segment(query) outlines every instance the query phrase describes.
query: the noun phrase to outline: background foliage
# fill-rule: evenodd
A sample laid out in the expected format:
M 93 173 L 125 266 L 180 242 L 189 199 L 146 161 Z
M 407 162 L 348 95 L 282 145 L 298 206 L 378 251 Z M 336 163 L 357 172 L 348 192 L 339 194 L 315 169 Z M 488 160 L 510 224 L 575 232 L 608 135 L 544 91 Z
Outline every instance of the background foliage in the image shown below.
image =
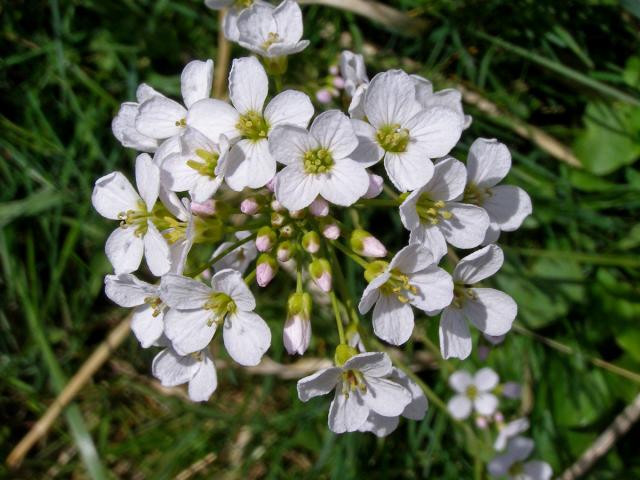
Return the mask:
M 543 129 L 571 148 L 585 168 L 568 167 L 513 131 L 508 120 L 491 117 L 472 106 L 465 107 L 475 120 L 463 137 L 459 158 L 476 136 L 495 137 L 510 146 L 515 160 L 509 182 L 523 186 L 532 196 L 535 212 L 518 233 L 503 235 L 507 262 L 495 283 L 515 297 L 520 307 L 519 328 L 487 358 L 503 379 L 525 383 L 524 401 L 504 404 L 505 415 L 529 414 L 538 457 L 548 461 L 558 473 L 570 465 L 639 391 L 639 384 L 594 366 L 589 359 L 598 358 L 640 372 L 640 258 L 640 172 L 636 163 L 640 155 L 640 7 L 631 0 L 467 0 L 396 0 L 389 3 L 427 21 L 425 32 L 407 37 L 352 14 L 317 6 L 304 6 L 306 34 L 313 46 L 291 60 L 289 84 L 314 95 L 342 47 L 366 52 L 370 73 L 399 66 L 432 79 L 440 89 L 456 82 L 475 90 L 517 119 Z M 111 225 L 91 210 L 90 195 L 94 179 L 117 168 L 130 174 L 134 152 L 124 150 L 111 135 L 109 124 L 121 101 L 133 99 L 136 85 L 144 80 L 165 93 L 178 96 L 181 67 L 192 58 L 216 58 L 217 16 L 196 0 L 66 0 L 9 0 L 0 4 L 1 39 L 0 46 L 0 227 L 0 455 L 2 459 L 55 398 L 57 392 L 123 315 L 102 294 L 102 276 L 111 270 L 102 249 Z M 147 378 L 153 352 L 141 350 L 132 335 L 96 376 L 14 475 L 19 478 L 86 478 L 87 471 L 75 447 L 93 439 L 98 454 L 88 460 L 95 473 L 100 462 L 116 478 L 171 478 L 213 451 L 217 457 L 203 475 L 209 478 L 361 478 L 421 478 L 459 479 L 473 477 L 474 451 L 467 451 L 465 433 L 432 404 L 424 421 L 405 423 L 387 440 L 356 434 L 336 437 L 326 429 L 327 398 L 303 405 L 297 400 L 293 381 L 247 375 L 237 368 L 220 371 L 220 387 L 209 404 L 195 405 L 157 391 Z M 586 476 L 599 479 L 640 478 L 636 425 Z M 283 320 L 284 281 L 263 295 L 258 307 L 275 332 L 271 357 L 287 364 L 279 334 Z M 451 395 L 445 380 L 450 371 L 430 355 L 420 376 L 445 400 Z M 385 214 L 368 219 L 387 244 L 400 246 L 407 237 L 399 223 L 388 229 Z M 437 341 L 437 321 L 420 319 L 417 334 Z M 331 322 L 319 311 L 313 327 L 331 340 Z M 359 271 L 346 271 L 354 295 L 363 288 Z M 569 356 L 546 345 L 543 338 L 556 340 L 574 350 Z M 324 356 L 326 343 L 316 341 L 309 354 Z M 476 348 L 465 368 L 481 365 Z M 235 46 L 234 57 L 246 54 Z M 476 452 L 485 461 L 489 452 Z M 2 466 L 0 476 L 11 474 Z

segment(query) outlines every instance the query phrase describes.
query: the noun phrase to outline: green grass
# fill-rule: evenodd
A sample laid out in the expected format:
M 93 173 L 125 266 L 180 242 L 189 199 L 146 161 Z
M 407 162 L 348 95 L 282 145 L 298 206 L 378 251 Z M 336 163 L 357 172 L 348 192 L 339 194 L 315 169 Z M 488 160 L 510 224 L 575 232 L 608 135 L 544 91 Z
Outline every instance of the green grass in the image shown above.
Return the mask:
M 578 170 L 562 164 L 500 122 L 469 106 L 474 121 L 455 153 L 461 157 L 475 137 L 497 137 L 514 151 L 514 167 L 508 180 L 531 193 L 535 213 L 520 231 L 501 237 L 508 261 L 494 283 L 518 300 L 520 324 L 569 346 L 577 353 L 565 355 L 528 336 L 512 332 L 503 346 L 492 351 L 487 362 L 506 380 L 525 383 L 525 402 L 506 402 L 505 415 L 529 414 L 538 457 L 549 461 L 558 474 L 568 467 L 640 390 L 639 385 L 588 362 L 595 357 L 636 372 L 640 371 L 640 173 L 636 162 L 640 154 L 640 18 L 633 2 L 587 1 L 444 1 L 398 0 L 388 3 L 424 18 L 429 26 L 422 36 L 406 37 L 348 13 L 315 6 L 304 7 L 307 37 L 313 45 L 292 60 L 287 84 L 313 94 L 339 53 L 343 31 L 350 34 L 352 50 L 372 43 L 379 51 L 368 59 L 370 73 L 399 66 L 435 79 L 440 87 L 459 82 L 468 85 L 515 117 L 541 128 L 572 148 L 586 168 Z M 110 122 L 121 101 L 133 99 L 136 85 L 143 80 L 169 95 L 178 95 L 181 67 L 192 58 L 216 57 L 217 17 L 197 1 L 31 1 L 1 5 L 0 92 L 3 107 L 0 116 L 0 455 L 3 459 L 52 402 L 56 394 L 125 312 L 114 307 L 102 294 L 103 276 L 111 270 L 102 249 L 111 226 L 91 210 L 90 197 L 94 179 L 117 168 L 130 175 L 134 152 L 121 148 L 110 132 Z M 21 478 L 170 478 L 213 451 L 218 456 L 202 478 L 424 478 L 460 479 L 474 477 L 474 450 L 466 433 L 433 404 L 423 422 L 406 422 L 386 441 L 363 435 L 334 436 L 326 429 L 327 398 L 300 404 L 293 381 L 248 376 L 241 369 L 221 370 L 219 389 L 208 404 L 196 405 L 162 394 L 145 383 L 153 352 L 141 350 L 132 336 L 97 374 L 46 437 L 30 452 L 19 471 L 11 473 L 0 465 L 0 475 Z M 586 476 L 595 479 L 640 478 L 640 464 L 634 438 L 640 433 L 636 425 Z M 288 363 L 280 339 L 286 286 L 277 284 L 257 302 L 275 334 L 270 356 Z M 406 239 L 398 219 L 383 212 L 362 220 L 390 246 L 399 247 Z M 329 309 L 314 318 L 315 339 L 309 354 L 322 357 L 336 339 Z M 446 384 L 447 369 L 427 369 L 419 375 L 445 402 L 451 394 Z M 359 267 L 346 263 L 347 288 L 356 296 L 363 286 Z M 437 341 L 437 321 L 420 318 L 417 330 Z M 476 350 L 465 366 L 481 365 Z M 486 443 L 478 454 L 483 461 L 490 456 Z M 245 54 L 234 46 L 234 57 Z M 423 348 L 417 343 L 407 353 Z

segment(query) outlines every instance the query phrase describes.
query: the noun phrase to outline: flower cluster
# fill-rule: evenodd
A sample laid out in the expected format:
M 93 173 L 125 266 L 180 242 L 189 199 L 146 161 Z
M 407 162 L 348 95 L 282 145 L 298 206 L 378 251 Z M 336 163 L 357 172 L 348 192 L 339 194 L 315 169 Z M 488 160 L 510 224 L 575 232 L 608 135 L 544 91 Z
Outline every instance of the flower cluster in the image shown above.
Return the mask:
M 380 72 L 369 81 L 362 56 L 343 51 L 340 60 L 340 87 L 348 97 L 349 111 L 331 110 L 316 112 L 309 96 L 301 91 L 277 88 L 287 70 L 288 56 L 305 48 L 300 6 L 288 0 L 275 7 L 261 0 L 205 0 L 209 8 L 225 8 L 224 35 L 257 55 L 233 59 L 228 78 L 228 99 L 211 97 L 214 62 L 193 60 L 181 74 L 182 104 L 143 84 L 137 89 L 137 102 L 123 103 L 112 125 L 115 137 L 125 146 L 142 152 L 135 161 L 135 188 L 123 173 L 113 172 L 97 180 L 91 201 L 98 213 L 119 223 L 106 242 L 106 252 L 115 272 L 105 278 L 106 295 L 119 305 L 133 308 L 132 328 L 142 347 L 162 347 L 153 362 L 152 372 L 166 387 L 188 383 L 189 395 L 194 401 L 206 401 L 218 386 L 211 346 L 219 331 L 227 354 L 241 366 L 257 365 L 269 348 L 277 319 L 269 326 L 258 313 L 252 287 L 265 288 L 279 275 L 290 288 L 281 329 L 284 346 L 290 354 L 303 355 L 313 341 L 312 324 L 320 320 L 313 308 L 318 297 L 327 297 L 333 309 L 339 339 L 334 356 L 336 365 L 298 381 L 298 394 L 302 401 L 336 390 L 329 412 L 329 427 L 335 432 L 370 431 L 382 437 L 397 427 L 399 418 L 423 419 L 428 403 L 417 383 L 393 365 L 386 353 L 366 350 L 383 348 L 360 321 L 371 310 L 374 336 L 392 345 L 402 345 L 413 336 L 416 309 L 430 316 L 440 315 L 440 345 L 444 358 L 466 358 L 473 349 L 469 323 L 490 337 L 507 334 L 518 312 L 515 302 L 506 294 L 481 284 L 501 268 L 504 254 L 496 243 L 501 231 L 515 231 L 531 212 L 531 202 L 523 189 L 499 184 L 512 166 L 508 148 L 493 139 L 476 139 L 464 163 L 450 155 L 470 121 L 455 90 L 434 91 L 429 80 L 397 70 Z M 357 210 L 386 209 L 398 217 L 408 232 L 406 245 L 394 253 L 359 223 Z M 458 400 L 460 409 L 487 414 L 497 401 L 489 392 L 494 379 L 481 375 L 473 384 L 479 393 L 473 402 Z M 361 266 L 367 286 L 355 302 L 342 274 L 344 259 Z M 134 274 L 144 259 L 154 281 L 147 283 Z M 454 249 L 478 249 L 459 259 Z M 456 265 L 445 270 L 445 257 Z

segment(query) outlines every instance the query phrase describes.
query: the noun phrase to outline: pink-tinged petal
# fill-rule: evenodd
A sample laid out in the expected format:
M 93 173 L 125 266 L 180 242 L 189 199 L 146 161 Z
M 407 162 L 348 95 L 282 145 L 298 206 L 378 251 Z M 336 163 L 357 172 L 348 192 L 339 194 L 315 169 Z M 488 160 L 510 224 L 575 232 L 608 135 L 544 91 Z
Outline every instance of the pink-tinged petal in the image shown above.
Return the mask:
M 211 59 L 204 61 L 195 60 L 188 63 L 183 70 L 181 76 L 181 91 L 186 108 L 190 108 L 196 102 L 202 99 L 209 98 L 212 88 L 214 64 Z
M 439 329 L 440 345 L 441 352 L 444 359 L 454 358 L 465 359 L 470 355 L 472 348 L 472 341 L 467 322 L 460 310 L 454 307 L 451 307 L 444 310 L 441 317 Z M 460 393 L 464 392 L 464 389 L 457 389 L 463 385 L 459 385 L 453 388 Z M 464 382 L 471 378 L 464 372 Z
M 468 285 L 472 285 L 492 276 L 502 267 L 504 260 L 504 255 L 501 248 L 496 245 L 489 245 L 468 255 L 460 260 L 456 266 L 453 273 L 453 278 L 457 281 Z
M 254 366 L 258 364 L 264 354 L 268 349 L 271 343 L 271 333 L 269 328 L 265 321 L 258 315 L 252 312 L 243 311 L 239 311 L 232 315 L 228 315 L 225 321 L 223 331 L 223 336 L 225 347 L 230 356 L 239 364 L 245 366 Z
M 234 59 L 229 76 L 229 89 L 231 101 L 240 114 L 244 114 L 250 112 L 262 113 L 264 102 L 268 93 L 268 77 L 262 65 L 256 57 L 245 57 Z
M 447 409 L 452 416 L 456 419 L 461 420 L 468 418 L 471 413 L 472 409 L 472 402 L 466 396 L 462 395 L 455 395 L 447 404 Z
M 307 94 L 293 90 L 287 90 L 280 93 L 273 98 L 266 107 L 264 111 L 264 117 L 267 121 L 271 129 L 281 125 L 291 125 L 307 129 L 306 128 L 314 113 L 314 108 Z
M 92 195 L 92 203 L 97 212 L 104 217 L 113 220 L 118 220 L 121 213 L 125 213 L 129 210 L 137 210 L 141 199 L 127 178 L 121 172 L 114 172 L 100 178 L 95 182 L 95 186 Z
M 186 109 L 178 103 L 166 97 L 160 96 L 153 96 L 140 105 L 138 115 L 135 121 L 135 127 L 142 134 L 152 138 L 163 139 L 182 133 L 183 128 L 180 123 L 186 117 L 187 113 Z
M 374 333 L 383 340 L 393 345 L 402 345 L 410 338 L 414 327 L 414 315 L 410 304 L 402 303 L 394 296 L 381 294 L 374 308 L 372 318 Z
M 504 231 L 514 231 L 518 229 L 522 223 L 532 212 L 532 204 L 529 195 L 522 189 L 516 186 L 504 185 L 500 185 L 491 189 L 492 195 L 487 198 L 482 205 L 487 211 L 492 222 L 496 224 Z
M 211 341 L 216 331 L 216 323 L 213 322 L 209 325 L 212 315 L 211 311 L 203 309 L 185 310 L 169 309 L 164 318 L 165 322 L 164 332 L 166 336 L 171 342 L 172 346 L 179 355 L 186 355 L 197 352 L 207 347 Z
M 489 139 L 479 138 L 471 145 L 467 161 L 467 165 L 469 182 L 473 182 L 476 186 L 487 188 L 492 187 L 502 180 L 507 174 L 511 167 L 511 154 L 505 145 L 494 139 Z
M 504 335 L 510 330 L 514 320 L 517 315 L 517 304 L 510 296 L 501 291 L 489 288 L 471 288 L 470 291 L 474 298 L 464 302 L 463 307 L 464 313 L 469 319 L 479 330 L 488 335 L 495 336 Z
M 138 236 L 133 228 L 116 228 L 108 238 L 105 245 L 105 250 L 107 257 L 113 266 L 116 274 L 131 273 L 139 268 L 144 252 L 144 242 L 142 237 Z
M 299 398 L 302 402 L 306 402 L 310 399 L 319 396 L 327 394 L 336 387 L 336 385 L 340 377 L 342 370 L 336 367 L 333 367 L 321 370 L 309 376 L 305 377 L 298 381 L 297 388 Z

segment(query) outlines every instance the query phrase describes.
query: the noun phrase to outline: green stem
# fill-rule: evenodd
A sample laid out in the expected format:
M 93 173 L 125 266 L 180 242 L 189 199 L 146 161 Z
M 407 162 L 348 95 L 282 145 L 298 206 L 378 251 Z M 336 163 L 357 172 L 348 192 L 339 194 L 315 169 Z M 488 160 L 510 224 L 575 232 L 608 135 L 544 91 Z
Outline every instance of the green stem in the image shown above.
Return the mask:
M 296 293 L 301 294 L 303 293 L 303 288 L 302 267 L 302 262 L 300 258 L 299 257 L 296 261 Z
M 255 232 L 248 236 L 243 239 L 239 240 L 228 247 L 205 263 L 201 265 L 196 269 L 186 273 L 183 275 L 190 277 L 194 277 L 200 274 L 209 267 L 217 262 L 236 249 L 245 244 L 255 239 L 257 234 Z
M 398 200 L 390 199 L 381 199 L 376 198 L 372 199 L 361 199 L 356 203 L 353 206 L 358 208 L 374 206 L 384 206 L 397 207 L 401 204 Z
M 345 345 L 347 344 L 343 326 L 339 307 L 337 298 L 334 291 L 329 292 L 331 300 L 332 305 L 338 331 L 340 343 Z
M 255 270 L 257 269 L 253 269 L 244 279 L 245 284 L 249 285 L 250 284 L 252 283 L 256 276 L 257 271 Z
M 343 298 L 347 299 L 345 305 L 349 313 L 352 322 L 357 326 L 359 323 L 359 316 L 351 299 L 346 283 L 346 279 L 343 272 L 334 250 L 329 244 L 327 250 L 329 254 L 334 274 L 335 282 Z
M 364 269 L 368 267 L 369 263 L 364 259 L 343 245 L 336 241 L 331 241 L 330 244 L 340 250 L 344 254 Z

